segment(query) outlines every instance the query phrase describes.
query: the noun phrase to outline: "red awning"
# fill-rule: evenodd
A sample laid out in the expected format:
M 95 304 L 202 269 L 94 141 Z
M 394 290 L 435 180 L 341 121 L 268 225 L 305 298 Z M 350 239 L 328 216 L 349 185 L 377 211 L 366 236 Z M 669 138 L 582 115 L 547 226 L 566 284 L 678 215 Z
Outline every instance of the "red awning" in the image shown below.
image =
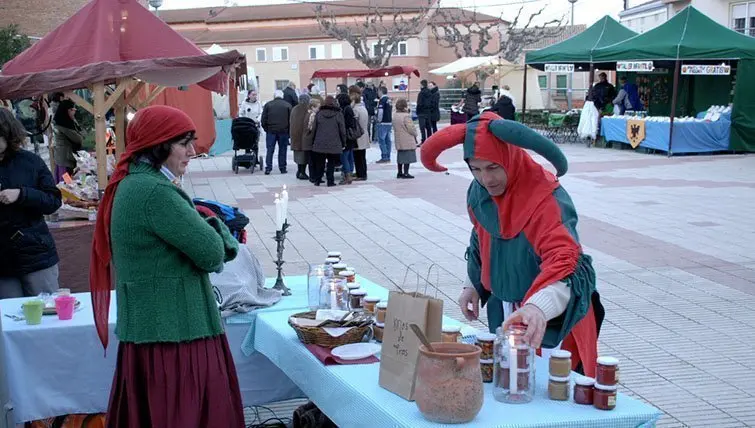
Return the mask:
M 231 65 L 243 59 L 243 55 L 233 51 L 217 55 L 209 55 L 181 35 L 135 0 L 93 0 L 57 28 L 24 52 L 4 65 L 0 77 L 0 98 L 19 98 L 59 90 L 78 89 L 99 81 L 110 81 L 120 77 L 136 77 L 149 82 L 166 86 L 183 86 L 197 83 L 205 89 L 223 93 L 227 92 L 228 80 L 221 67 Z
M 411 66 L 390 66 L 378 69 L 323 69 L 315 71 L 312 76 L 313 79 L 318 78 L 344 78 L 348 77 L 367 78 L 375 78 L 389 76 L 405 75 L 410 76 L 412 73 L 418 77 L 420 76 L 419 70 L 415 67 Z

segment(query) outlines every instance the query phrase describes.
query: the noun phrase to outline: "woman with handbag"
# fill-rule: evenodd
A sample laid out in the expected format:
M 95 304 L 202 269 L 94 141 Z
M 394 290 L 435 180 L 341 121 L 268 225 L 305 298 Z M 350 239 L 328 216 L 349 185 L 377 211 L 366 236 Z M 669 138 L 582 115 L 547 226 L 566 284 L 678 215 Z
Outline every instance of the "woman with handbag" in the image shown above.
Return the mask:
M 410 164 L 417 162 L 416 150 L 418 133 L 412 120 L 408 107 L 407 99 L 401 98 L 396 103 L 396 108 L 392 120 L 395 141 L 395 145 L 397 152 L 397 163 L 398 167 L 397 179 L 412 179 L 415 177 L 409 174 Z

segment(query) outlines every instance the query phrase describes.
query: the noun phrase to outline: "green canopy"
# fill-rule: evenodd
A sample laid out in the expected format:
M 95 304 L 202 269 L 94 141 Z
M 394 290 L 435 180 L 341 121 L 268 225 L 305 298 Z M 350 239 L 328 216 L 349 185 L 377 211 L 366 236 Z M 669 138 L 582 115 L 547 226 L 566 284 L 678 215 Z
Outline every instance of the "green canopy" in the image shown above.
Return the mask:
M 593 52 L 599 48 L 615 44 L 637 35 L 638 34 L 628 29 L 607 15 L 580 33 L 566 40 L 539 50 L 526 53 L 525 63 L 531 65 L 551 63 L 581 64 L 588 64 L 594 62 L 592 58 Z
M 592 60 L 597 63 L 604 62 L 654 60 L 724 60 L 755 59 L 755 39 L 739 33 L 717 23 L 693 7 L 688 6 L 662 25 L 629 39 L 594 51 Z

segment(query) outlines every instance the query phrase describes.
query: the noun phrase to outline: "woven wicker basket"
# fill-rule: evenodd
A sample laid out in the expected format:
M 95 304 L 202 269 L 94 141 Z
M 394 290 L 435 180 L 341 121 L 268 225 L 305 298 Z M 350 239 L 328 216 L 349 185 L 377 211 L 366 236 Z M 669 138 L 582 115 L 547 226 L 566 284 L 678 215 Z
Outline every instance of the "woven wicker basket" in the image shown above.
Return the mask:
M 332 349 L 336 347 L 348 344 L 361 342 L 371 329 L 370 325 L 359 327 L 355 327 L 339 337 L 334 337 L 330 335 L 321 327 L 304 327 L 296 325 L 291 322 L 291 318 L 315 319 L 316 311 L 295 314 L 289 317 L 288 323 L 296 332 L 298 337 L 303 344 L 313 344 Z

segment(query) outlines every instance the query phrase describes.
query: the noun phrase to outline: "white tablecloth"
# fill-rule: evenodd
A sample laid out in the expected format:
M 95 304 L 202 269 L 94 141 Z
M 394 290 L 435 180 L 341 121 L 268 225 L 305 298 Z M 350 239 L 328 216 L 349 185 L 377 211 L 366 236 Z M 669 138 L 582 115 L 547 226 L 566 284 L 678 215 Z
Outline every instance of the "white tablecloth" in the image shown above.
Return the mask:
M 283 370 L 336 425 L 343 427 L 395 427 L 418 428 L 439 426 L 424 419 L 414 403 L 406 400 L 378 386 L 379 364 L 325 366 L 304 347 L 286 321 L 293 312 L 270 312 L 259 314 L 256 321 L 255 348 Z M 485 401 L 481 411 L 473 422 L 463 426 L 478 427 L 508 427 L 631 428 L 653 426 L 662 413 L 651 406 L 624 395 L 620 394 L 617 407 L 614 411 L 603 411 L 569 402 L 552 401 L 546 397 L 548 368 L 546 359 L 538 358 L 536 369 L 537 395 L 533 402 L 522 405 L 503 404 L 494 400 L 492 394 L 492 384 L 485 384 Z M 370 295 L 381 295 L 376 290 L 379 286 L 361 279 L 362 284 Z M 453 320 L 446 318 L 443 323 L 456 324 Z
M 17 423 L 66 414 L 81 413 L 96 413 L 106 411 L 117 354 L 117 339 L 114 333 L 116 317 L 115 294 L 110 305 L 110 344 L 105 357 L 94 327 L 90 293 L 75 294 L 81 302 L 81 308 L 70 321 L 59 321 L 56 316 L 45 316 L 41 325 L 29 326 L 23 321 L 14 321 L 4 314 L 18 314 L 23 299 L 0 300 L 5 357 L 6 376 L 14 409 L 14 418 Z M 288 378 L 285 374 L 260 353 L 245 357 L 241 350 L 241 343 L 249 328 L 249 324 L 226 324 L 226 333 L 236 366 L 244 405 L 263 404 L 281 400 L 304 397 L 302 393 Z

